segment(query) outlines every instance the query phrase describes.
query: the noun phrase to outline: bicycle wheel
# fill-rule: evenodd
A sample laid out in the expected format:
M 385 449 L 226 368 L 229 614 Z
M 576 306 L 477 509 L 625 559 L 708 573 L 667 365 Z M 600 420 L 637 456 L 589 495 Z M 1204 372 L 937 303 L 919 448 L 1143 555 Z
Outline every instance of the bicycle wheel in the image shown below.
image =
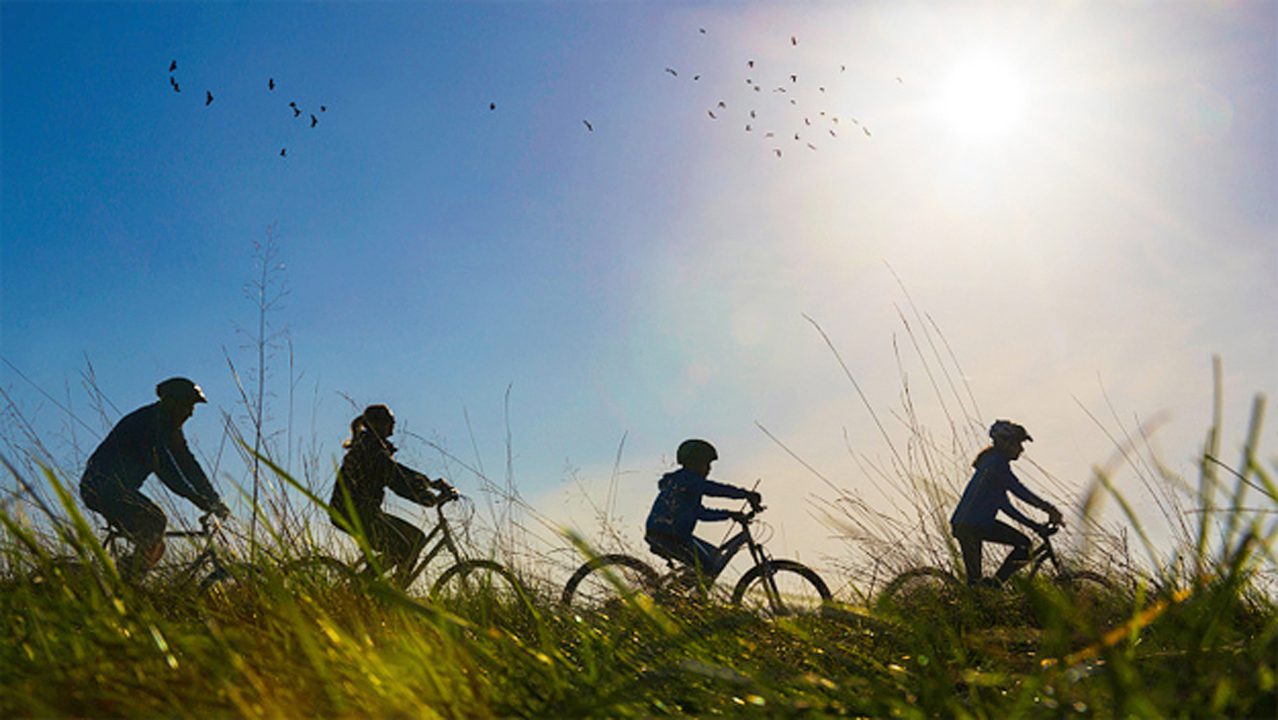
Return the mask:
M 1064 571 L 1055 576 L 1055 583 L 1068 598 L 1072 609 L 1081 617 L 1097 620 L 1104 622 L 1110 619 L 1125 617 L 1128 601 L 1122 589 L 1114 585 L 1109 579 L 1098 573 L 1084 570 L 1085 571 Z
M 914 612 L 950 608 L 958 603 L 964 588 L 962 583 L 947 571 L 938 568 L 922 567 L 908 570 L 900 574 L 887 584 L 879 594 L 878 599 L 880 603 L 901 614 L 909 614 Z
M 284 580 L 290 588 L 310 592 L 348 589 L 358 581 L 358 574 L 347 563 L 329 556 L 315 555 L 296 559 L 284 565 L 283 570 Z
M 560 599 L 561 605 L 582 610 L 602 610 L 620 603 L 639 592 L 652 593 L 658 582 L 659 575 L 653 568 L 640 559 L 625 554 L 608 554 L 593 558 L 578 568 L 566 583 Z
M 758 612 L 778 616 L 820 613 L 832 598 L 832 594 L 823 579 L 814 571 L 798 562 L 787 560 L 773 560 L 766 564 L 757 565 L 745 573 L 734 588 L 732 599 L 733 604 Z M 770 568 L 778 596 L 772 597 L 767 584 L 766 574 Z
M 463 560 L 445 570 L 430 588 L 430 595 L 434 598 L 446 598 L 495 601 L 499 604 L 508 604 L 512 602 L 525 602 L 528 595 L 520 582 L 511 571 L 495 561 L 479 559 L 480 560 Z

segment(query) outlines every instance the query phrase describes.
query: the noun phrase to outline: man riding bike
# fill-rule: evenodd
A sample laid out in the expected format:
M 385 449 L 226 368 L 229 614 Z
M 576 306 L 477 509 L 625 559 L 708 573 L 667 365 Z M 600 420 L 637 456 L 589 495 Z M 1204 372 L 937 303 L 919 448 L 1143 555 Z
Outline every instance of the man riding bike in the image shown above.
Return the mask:
M 456 496 L 456 490 L 443 479 L 432 480 L 424 474 L 396 462 L 393 457 L 397 449 L 387 440 L 394 433 L 395 419 L 389 407 L 383 404 L 374 404 L 351 422 L 351 438 L 342 443 L 347 450 L 342 462 L 330 502 L 333 524 L 344 532 L 350 533 L 356 528 L 362 529 L 371 547 L 382 554 L 387 569 L 392 571 L 401 582 L 412 569 L 425 544 L 426 535 L 413 524 L 383 511 L 381 507 L 388 487 L 400 496 L 426 507 Z
M 735 518 L 738 514 L 728 510 L 705 508 L 701 502 L 704 496 L 746 499 L 757 510 L 762 500 L 759 493 L 707 479 L 711 464 L 718 459 L 717 451 L 710 443 L 699 439 L 689 439 L 679 445 L 676 458 L 681 469 L 666 474 L 659 480 L 659 493 L 647 518 L 645 539 L 654 553 L 665 558 L 679 561 L 694 567 L 704 576 L 714 578 L 723 568 L 724 558 L 732 556 L 731 547 L 720 548 L 692 534 L 698 520 L 719 521 Z M 738 543 L 746 541 L 743 533 L 733 540 Z
M 986 542 L 1009 545 L 1012 549 L 995 575 L 994 582 L 1001 583 L 1030 561 L 1031 540 L 1027 535 L 995 517 L 1000 510 L 1018 522 L 1045 536 L 1050 533 L 1049 526 L 1062 525 L 1062 515 L 1054 505 L 1036 495 L 1023 485 L 1010 468 L 1010 462 L 1020 457 L 1024 449 L 1024 442 L 1033 440 L 1023 426 L 1005 420 L 997 420 L 988 431 L 993 444 L 980 452 L 973 463 L 975 471 L 950 519 L 952 534 L 960 544 L 968 585 L 982 584 L 982 544 Z M 1009 499 L 1008 492 L 1045 512 L 1050 516 L 1047 524 L 1037 523 L 1019 511 Z
M 99 513 L 112 525 L 118 527 L 134 546 L 132 554 L 121 564 L 124 575 L 134 577 L 143 574 L 156 564 L 165 552 L 164 533 L 168 521 L 161 508 L 139 491 L 145 480 L 153 472 L 172 491 L 192 502 L 202 510 L 226 518 L 230 513 L 188 447 L 181 426 L 192 416 L 195 404 L 208 402 L 202 390 L 188 378 L 174 377 L 155 386 L 159 401 L 133 411 L 118 422 L 89 458 L 80 483 L 81 496 L 87 507 Z

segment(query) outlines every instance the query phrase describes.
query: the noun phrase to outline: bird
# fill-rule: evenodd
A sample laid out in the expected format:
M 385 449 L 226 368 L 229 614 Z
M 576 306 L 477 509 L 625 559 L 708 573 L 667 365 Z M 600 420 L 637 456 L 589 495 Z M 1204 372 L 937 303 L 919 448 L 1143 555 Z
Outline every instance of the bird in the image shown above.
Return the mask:
M 898 83 L 899 84 L 903 83 L 903 81 L 902 77 L 898 76 L 895 78 Z
M 726 109 L 726 105 L 724 101 L 719 101 L 717 107 L 721 108 Z
M 795 141 L 799 141 L 800 139 L 800 134 L 796 132 L 794 135 L 794 139 Z
M 315 115 L 311 113 L 310 118 L 311 122 L 309 126 L 313 128 L 316 127 L 318 121 Z
M 797 76 L 796 74 L 792 74 L 791 73 L 790 78 L 792 82 L 793 83 L 797 82 Z
M 176 60 L 172 60 L 169 68 L 169 72 L 171 73 L 175 71 L 177 66 Z
M 825 89 L 824 86 L 819 86 L 819 92 L 825 93 Z
M 713 119 L 717 119 L 717 117 L 713 111 L 707 111 L 710 118 Z
M 289 106 L 290 107 L 296 109 L 297 107 L 296 102 L 294 101 L 290 101 Z
M 496 108 L 496 104 L 490 101 L 489 108 L 490 111 L 494 111 Z
M 773 151 L 774 152 L 776 157 L 778 158 L 782 157 L 782 153 L 781 149 L 777 148 L 774 148 Z
M 279 152 L 280 157 L 286 157 L 286 147 L 281 149 L 280 154 Z
M 320 107 L 320 111 L 321 113 L 326 112 L 326 108 L 327 109 L 325 105 L 321 105 Z
M 761 87 L 757 85 L 756 84 L 753 88 L 753 89 L 755 92 L 759 92 L 761 91 Z
M 832 137 L 837 137 L 837 136 L 836 132 L 832 129 L 831 130 L 830 128 L 829 133 Z
M 751 132 L 752 128 L 750 124 L 746 124 L 745 127 L 745 131 L 747 132 Z
M 809 118 L 805 117 L 804 122 L 806 126 L 810 126 L 811 122 Z
M 753 83 L 752 79 L 750 78 L 746 78 L 745 81 L 747 85 L 752 85 Z
M 699 33 L 704 35 L 705 34 L 707 33 L 706 29 L 704 28 L 699 28 Z
M 273 91 L 275 88 L 275 82 L 272 78 L 268 78 L 268 91 Z
M 294 114 L 295 118 L 298 117 L 302 114 L 300 109 L 294 106 L 293 109 Z
M 797 106 L 797 103 L 795 99 L 791 99 L 790 102 L 791 105 L 793 105 Z
M 770 138 L 775 137 L 775 133 L 773 132 L 769 132 L 765 133 L 765 138 Z
M 811 143 L 806 143 L 807 147 L 814 151 L 817 150 L 817 147 Z
M 693 79 L 694 81 L 698 81 L 700 79 L 701 75 L 699 74 L 695 75 L 694 75 Z
M 868 137 L 872 137 L 870 130 L 866 127 L 862 127 L 864 134 Z
M 173 88 L 174 92 L 180 93 L 180 85 L 172 78 L 170 78 L 172 88 Z
M 675 77 L 679 76 L 678 75 L 677 71 L 672 68 L 666 66 L 665 71 Z
M 786 88 L 782 87 L 776 87 L 773 92 L 778 92 L 785 93 L 787 92 Z
M 797 39 L 795 36 L 791 36 L 790 41 L 791 39 L 792 46 L 797 46 Z
M 205 107 L 209 106 L 213 101 L 213 96 L 210 91 L 206 91 L 206 98 Z
M 841 63 L 840 68 L 841 73 L 846 71 L 846 65 L 842 65 Z
M 588 131 L 593 132 L 594 129 L 592 124 L 588 121 L 586 120 L 582 120 L 583 124 L 584 124 Z
M 749 68 L 753 68 L 754 66 L 754 61 L 752 60 L 748 60 L 747 63 L 747 67 Z
M 756 112 L 755 110 L 751 110 L 749 113 L 751 118 L 755 118 L 757 117 Z

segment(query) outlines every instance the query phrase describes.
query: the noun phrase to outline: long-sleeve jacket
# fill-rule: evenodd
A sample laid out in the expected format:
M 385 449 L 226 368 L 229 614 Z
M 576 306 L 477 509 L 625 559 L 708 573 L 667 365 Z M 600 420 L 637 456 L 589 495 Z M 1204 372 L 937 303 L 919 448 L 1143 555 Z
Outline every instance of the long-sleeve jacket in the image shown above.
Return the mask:
M 342 461 L 330 503 L 335 510 L 345 513 L 347 492 L 357 513 L 362 516 L 380 509 L 388 487 L 400 496 L 425 506 L 434 505 L 437 499 L 430 487 L 442 487 L 442 483 L 430 480 L 426 475 L 396 462 L 393 457 L 396 447 L 365 429 L 353 439 Z
M 702 503 L 703 496 L 709 496 L 742 499 L 748 497 L 749 492 L 741 488 L 713 481 L 686 468 L 665 474 L 659 481 L 659 492 L 647 519 L 646 528 L 649 533 L 658 533 L 680 537 L 691 536 L 698 520 L 714 521 L 728 519 L 732 514 L 726 510 L 706 508 Z
M 995 517 L 1000 510 L 1018 522 L 1030 527 L 1039 527 L 1038 523 L 1021 513 L 1010 501 L 1009 492 L 1028 503 L 1045 510 L 1052 506 L 1023 485 L 1012 471 L 1009 458 L 996 448 L 990 447 L 980 453 L 973 464 L 975 471 L 950 519 L 951 526 L 964 526 L 989 527 L 995 523 Z
M 211 510 L 221 499 L 187 445 L 181 426 L 157 402 L 135 410 L 120 420 L 88 459 L 81 485 L 105 494 L 122 489 L 137 491 L 152 472 L 173 492 L 189 500 L 204 511 Z

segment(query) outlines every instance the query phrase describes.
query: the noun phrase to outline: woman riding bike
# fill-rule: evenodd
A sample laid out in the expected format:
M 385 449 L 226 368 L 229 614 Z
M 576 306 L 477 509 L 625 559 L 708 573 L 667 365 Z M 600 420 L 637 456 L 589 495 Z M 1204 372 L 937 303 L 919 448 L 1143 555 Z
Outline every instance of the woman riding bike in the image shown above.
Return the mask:
M 351 422 L 351 438 L 342 443 L 347 450 L 339 471 L 330 503 L 332 523 L 344 532 L 362 531 L 373 549 L 382 553 L 386 570 L 393 571 L 397 579 L 403 579 L 413 568 L 426 540 L 424 533 L 412 524 L 381 509 L 386 489 L 427 508 L 456 495 L 454 488 L 443 479 L 432 480 L 424 474 L 396 462 L 393 457 L 397 449 L 387 440 L 394 433 L 395 417 L 385 404 L 374 404 Z
M 1010 463 L 1023 453 L 1025 441 L 1033 441 L 1024 427 L 1006 420 L 997 420 L 988 431 L 993 444 L 980 452 L 973 463 L 975 471 L 950 519 L 952 534 L 960 544 L 968 585 L 982 584 L 982 544 L 988 542 L 1011 546 L 1011 550 L 996 574 L 994 582 L 1002 583 L 1030 560 L 1031 541 L 1028 536 L 996 517 L 1000 510 L 1021 524 L 1031 528 L 1040 535 L 1049 534 L 1048 526 L 1063 524 L 1060 511 L 1052 504 L 1036 495 L 1023 485 L 1010 468 Z M 1050 518 L 1047 524 L 1037 523 L 1020 512 L 1009 499 L 1009 492 L 1024 501 L 1046 512 Z

